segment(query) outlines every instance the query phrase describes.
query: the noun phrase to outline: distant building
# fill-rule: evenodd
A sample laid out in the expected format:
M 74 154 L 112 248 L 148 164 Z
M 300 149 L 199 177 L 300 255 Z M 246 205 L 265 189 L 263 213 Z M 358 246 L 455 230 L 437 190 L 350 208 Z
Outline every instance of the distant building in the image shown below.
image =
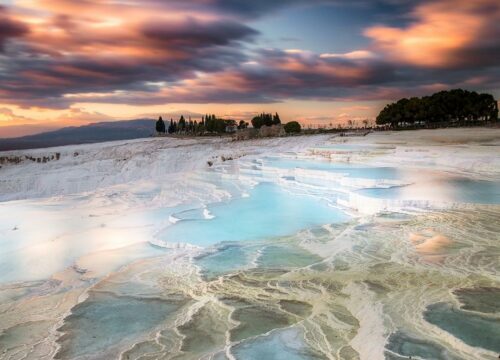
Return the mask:
M 225 132 L 228 133 L 233 133 L 237 132 L 238 128 L 239 127 L 235 124 L 233 125 L 227 125 L 225 128 Z
M 245 140 L 257 138 L 270 137 L 276 137 L 287 136 L 283 126 L 281 125 L 263 126 L 258 129 L 250 128 L 240 129 L 234 132 L 233 139 L 236 140 Z
M 285 136 L 286 134 L 284 128 L 280 123 L 279 125 L 266 126 L 266 125 L 262 126 L 259 130 L 259 136 L 262 137 L 276 137 Z
M 234 141 L 235 140 L 247 140 L 257 138 L 259 134 L 258 130 L 253 128 L 244 128 L 246 129 L 241 129 L 236 132 L 233 136 Z

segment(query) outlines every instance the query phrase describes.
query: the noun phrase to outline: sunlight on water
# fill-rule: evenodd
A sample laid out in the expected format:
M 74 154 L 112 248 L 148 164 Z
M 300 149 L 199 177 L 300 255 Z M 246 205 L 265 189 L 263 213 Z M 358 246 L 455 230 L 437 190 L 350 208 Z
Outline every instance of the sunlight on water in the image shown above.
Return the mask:
M 66 334 L 61 342 L 62 348 L 55 358 L 73 358 L 81 356 L 87 356 L 93 358 L 102 358 L 102 353 L 115 354 L 118 348 L 129 348 L 131 340 L 135 340 L 145 332 L 164 322 L 169 316 L 183 304 L 179 301 L 168 301 L 160 299 L 141 298 L 126 296 L 117 296 L 107 293 L 92 292 L 87 300 L 73 309 L 71 315 L 66 318 L 66 323 L 60 330 Z
M 500 353 L 500 346 L 498 334 L 500 334 L 500 322 L 499 320 L 465 312 L 458 309 L 454 309 L 452 305 L 447 303 L 437 303 L 429 306 L 424 314 L 425 319 L 431 323 L 449 332 L 466 343 L 473 346 L 479 346 Z
M 477 180 L 470 179 L 462 177 L 449 177 L 447 178 L 428 178 L 422 181 L 418 181 L 414 184 L 402 187 L 396 187 L 385 189 L 381 188 L 361 189 L 359 193 L 373 197 L 389 199 L 437 200 L 436 199 L 444 201 L 469 203 L 490 204 L 500 204 L 500 182 Z
M 73 359 L 212 359 L 216 360 L 281 359 L 444 359 L 493 359 L 498 355 L 500 268 L 497 255 L 500 238 L 499 182 L 474 179 L 445 172 L 326 161 L 309 155 L 250 157 L 217 165 L 193 175 L 198 185 L 189 189 L 189 200 L 171 207 L 157 201 L 163 190 L 172 191 L 168 184 L 115 188 L 110 194 L 79 195 L 57 198 L 0 203 L 0 358 Z M 377 152 L 381 146 L 325 145 L 316 151 Z M 377 210 L 367 215 L 358 210 L 372 206 Z M 219 195 L 207 197 L 207 188 Z
M 279 158 L 273 157 L 275 158 L 265 158 L 263 164 L 266 166 L 274 167 L 284 169 L 291 169 L 296 168 L 312 170 L 321 170 L 341 174 L 345 174 L 350 177 L 357 178 L 380 179 L 400 179 L 402 174 L 398 169 L 391 167 L 376 167 L 345 163 L 337 163 L 329 161 L 313 160 L 308 161 L 297 159 Z
M 147 218 L 152 213 L 133 213 L 126 216 L 128 220 L 124 221 L 110 209 L 111 214 L 100 214 L 97 209 L 79 209 L 83 201 L 76 199 L 72 202 L 59 204 L 50 201 L 24 201 L 0 204 L 1 231 L 0 236 L 0 244 L 2 248 L 0 255 L 0 282 L 45 279 L 75 263 L 78 259 L 87 254 L 96 253 L 122 248 L 130 248 L 129 260 L 147 255 L 161 254 L 158 250 L 151 248 L 148 244 L 148 225 L 155 220 Z M 121 260 L 117 259 L 117 266 L 128 262 L 126 258 Z M 144 246 L 130 247 L 140 243 Z M 137 256 L 138 249 L 142 254 Z
M 234 353 L 237 358 L 253 360 L 261 359 L 294 360 L 320 359 L 323 358 L 313 353 L 303 341 L 303 336 L 299 329 L 290 329 L 283 331 L 278 331 L 274 332 L 269 335 L 251 341 L 245 342 L 235 347 Z
M 276 236 L 292 234 L 304 228 L 320 224 L 326 224 L 346 220 L 347 216 L 339 210 L 331 207 L 326 203 L 311 197 L 293 195 L 270 183 L 264 183 L 257 186 L 249 192 L 250 196 L 232 200 L 228 203 L 218 204 L 208 207 L 214 219 L 207 219 L 182 221 L 168 228 L 160 235 L 160 239 L 170 243 L 187 243 L 202 246 L 207 246 L 226 241 L 238 241 L 253 240 Z

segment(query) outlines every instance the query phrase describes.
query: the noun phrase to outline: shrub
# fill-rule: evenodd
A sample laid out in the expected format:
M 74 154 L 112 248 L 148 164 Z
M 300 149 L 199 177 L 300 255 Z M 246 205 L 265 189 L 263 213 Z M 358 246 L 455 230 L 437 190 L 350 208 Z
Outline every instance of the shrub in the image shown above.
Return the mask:
M 296 121 L 293 121 L 286 123 L 284 126 L 286 133 L 300 133 L 301 131 L 301 125 Z

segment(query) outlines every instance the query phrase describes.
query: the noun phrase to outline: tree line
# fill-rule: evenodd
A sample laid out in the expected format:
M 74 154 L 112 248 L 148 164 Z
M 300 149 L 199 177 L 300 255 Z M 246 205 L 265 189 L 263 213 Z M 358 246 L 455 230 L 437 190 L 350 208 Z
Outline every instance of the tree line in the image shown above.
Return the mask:
M 277 112 L 273 115 L 274 114 L 269 113 L 260 113 L 262 114 L 256 116 L 252 118 L 251 122 L 253 127 L 257 129 L 261 128 L 263 126 L 268 126 L 277 125 L 281 124 L 281 120 Z
M 380 112 L 376 119 L 377 125 L 389 125 L 394 128 L 401 127 L 431 127 L 453 125 L 474 125 L 498 120 L 498 104 L 493 95 L 460 89 L 455 89 L 447 91 L 440 91 L 429 96 L 408 98 L 403 98 L 393 103 L 386 105 L 384 109 Z
M 155 128 L 158 133 L 179 134 L 193 134 L 216 133 L 234 132 L 237 129 L 243 129 L 248 127 L 248 123 L 242 120 L 238 124 L 235 120 L 218 118 L 214 114 L 210 115 L 208 114 L 203 116 L 199 122 L 195 120 L 193 121 L 190 116 L 187 121 L 182 114 L 177 122 L 171 118 L 169 122 L 165 122 L 161 117 L 156 121 Z
M 178 121 L 171 119 L 165 122 L 161 115 L 155 124 L 156 132 L 162 134 L 183 134 L 196 135 L 229 133 L 248 128 L 249 123 L 241 119 L 238 123 L 236 120 L 219 118 L 214 115 L 207 114 L 201 118 L 199 122 L 190 118 L 186 119 L 182 114 Z M 278 113 L 273 114 L 269 113 L 262 113 L 252 118 L 251 122 L 254 129 L 259 129 L 263 126 L 281 125 L 281 120 Z M 292 121 L 287 123 L 283 127 L 287 133 L 301 133 L 301 126 L 297 121 Z

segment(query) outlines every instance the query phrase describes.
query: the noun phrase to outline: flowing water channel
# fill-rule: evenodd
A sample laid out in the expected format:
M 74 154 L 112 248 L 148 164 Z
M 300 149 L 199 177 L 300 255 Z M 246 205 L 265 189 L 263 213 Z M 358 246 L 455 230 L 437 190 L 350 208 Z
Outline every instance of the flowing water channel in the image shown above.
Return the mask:
M 500 352 L 500 181 L 469 178 L 435 169 L 394 168 L 335 162 L 304 154 L 281 154 L 270 157 L 249 157 L 232 161 L 189 175 L 224 194 L 216 201 L 200 187 L 198 200 L 170 206 L 147 206 L 168 183 L 137 193 L 131 206 L 128 188 L 111 193 L 84 194 L 54 198 L 0 203 L 0 359 L 42 358 L 73 359 L 359 359 L 495 359 Z M 331 149 L 351 151 L 353 147 L 336 145 Z

